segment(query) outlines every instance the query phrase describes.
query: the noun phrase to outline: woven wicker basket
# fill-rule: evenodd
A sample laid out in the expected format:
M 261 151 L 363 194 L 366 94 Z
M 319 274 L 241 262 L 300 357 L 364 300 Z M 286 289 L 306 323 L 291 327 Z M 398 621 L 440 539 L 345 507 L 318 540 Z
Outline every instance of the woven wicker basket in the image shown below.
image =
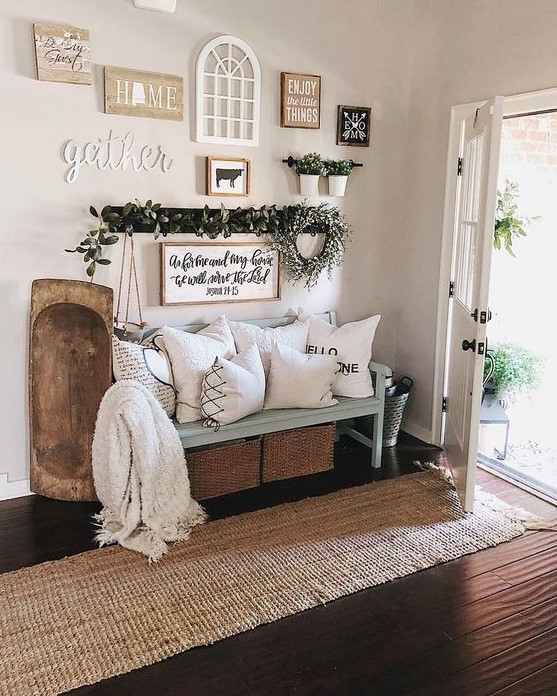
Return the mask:
M 262 483 L 297 477 L 332 469 L 334 465 L 334 453 L 335 423 L 265 434 L 263 439 L 262 458 Z
M 201 500 L 223 495 L 258 486 L 260 482 L 261 437 L 206 449 L 194 450 L 185 450 L 192 497 Z
M 405 406 L 409 396 L 409 392 L 404 394 L 389 396 L 385 397 L 384 421 L 382 445 L 385 447 L 391 447 L 397 444 L 398 435 L 402 421 Z M 373 436 L 373 423 L 374 415 L 355 418 L 355 428 L 371 439 Z

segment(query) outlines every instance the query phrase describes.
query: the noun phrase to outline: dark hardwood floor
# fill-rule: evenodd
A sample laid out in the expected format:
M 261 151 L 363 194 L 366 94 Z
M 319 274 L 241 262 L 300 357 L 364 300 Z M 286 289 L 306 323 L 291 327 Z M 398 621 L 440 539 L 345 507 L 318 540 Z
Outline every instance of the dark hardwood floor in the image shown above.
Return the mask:
M 372 696 L 480 696 L 557 695 L 557 533 L 553 531 L 531 531 L 510 542 L 361 592 L 205 647 L 197 648 L 143 669 L 70 692 L 77 695 L 122 696 L 129 694 L 188 696 L 292 695 Z M 99 504 L 61 502 L 35 496 L 0 503 L 0 572 L 93 549 L 91 516 Z M 443 453 L 401 432 L 397 446 L 384 450 L 382 470 L 373 471 L 366 465 L 367 451 L 359 445 L 343 439 L 337 445 L 335 470 L 294 481 L 269 484 L 257 489 L 208 501 L 204 504 L 212 519 L 372 481 L 415 472 L 414 460 L 443 462 Z M 484 488 L 509 502 L 557 522 L 557 508 L 480 469 L 477 482 Z

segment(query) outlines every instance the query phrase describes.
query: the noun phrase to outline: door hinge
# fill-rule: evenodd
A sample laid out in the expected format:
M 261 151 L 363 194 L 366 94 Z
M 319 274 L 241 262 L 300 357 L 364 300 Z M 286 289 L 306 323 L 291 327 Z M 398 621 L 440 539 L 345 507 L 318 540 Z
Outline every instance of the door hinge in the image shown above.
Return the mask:
M 458 157 L 457 164 L 457 176 L 462 176 L 463 168 L 463 159 L 462 157 Z
M 454 297 L 455 291 L 455 285 L 454 281 L 450 281 L 449 284 L 449 298 L 450 298 Z
M 448 400 L 446 396 L 443 396 L 442 399 L 442 411 L 443 413 L 447 412 L 447 406 Z

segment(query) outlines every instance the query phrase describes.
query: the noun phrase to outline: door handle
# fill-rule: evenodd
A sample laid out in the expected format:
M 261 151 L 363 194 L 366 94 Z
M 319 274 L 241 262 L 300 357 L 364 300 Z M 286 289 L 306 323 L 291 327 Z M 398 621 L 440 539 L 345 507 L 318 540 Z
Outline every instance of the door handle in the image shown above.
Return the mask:
M 474 352 L 476 348 L 476 341 L 474 338 L 472 341 L 464 340 L 462 342 L 462 350 L 465 351 L 471 350 Z

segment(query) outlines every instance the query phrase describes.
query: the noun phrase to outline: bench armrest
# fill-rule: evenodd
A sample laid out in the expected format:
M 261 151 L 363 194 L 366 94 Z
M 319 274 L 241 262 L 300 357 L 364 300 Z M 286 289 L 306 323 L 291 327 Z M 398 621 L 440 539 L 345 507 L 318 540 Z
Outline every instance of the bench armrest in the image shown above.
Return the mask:
M 377 373 L 375 374 L 380 374 L 386 377 L 392 377 L 393 373 L 391 368 L 383 364 L 372 361 L 370 361 L 369 366 L 370 371 Z
M 369 367 L 370 371 L 375 373 L 375 395 L 384 403 L 385 396 L 386 380 L 387 377 L 392 377 L 393 373 L 391 368 L 385 365 L 370 360 Z

